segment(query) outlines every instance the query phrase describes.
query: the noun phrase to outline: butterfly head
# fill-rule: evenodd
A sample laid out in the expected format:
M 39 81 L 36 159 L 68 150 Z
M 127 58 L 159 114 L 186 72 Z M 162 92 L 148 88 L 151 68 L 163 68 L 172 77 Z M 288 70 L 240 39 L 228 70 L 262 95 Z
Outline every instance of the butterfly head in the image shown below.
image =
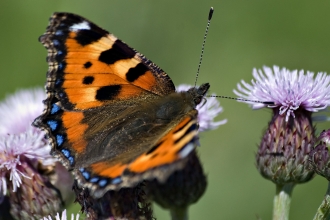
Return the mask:
M 193 100 L 195 104 L 196 107 L 203 99 L 205 95 L 209 89 L 210 88 L 210 84 L 209 83 L 205 83 L 200 86 L 198 87 L 193 87 L 188 90 L 188 94 L 189 92 L 193 98 Z

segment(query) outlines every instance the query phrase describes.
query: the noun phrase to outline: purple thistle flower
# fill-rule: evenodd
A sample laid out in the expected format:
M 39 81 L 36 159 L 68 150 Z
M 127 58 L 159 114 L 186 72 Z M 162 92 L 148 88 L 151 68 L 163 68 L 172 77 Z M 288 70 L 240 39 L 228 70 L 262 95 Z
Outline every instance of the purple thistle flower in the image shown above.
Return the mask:
M 5 195 L 7 194 L 7 187 L 11 181 L 13 192 L 16 192 L 18 187 L 22 184 L 22 178 L 32 178 L 28 176 L 24 169 L 26 165 L 25 163 L 29 163 L 37 161 L 42 161 L 42 164 L 46 166 L 49 165 L 54 165 L 55 161 L 49 153 L 50 151 L 50 146 L 46 144 L 43 138 L 44 135 L 40 132 L 33 132 L 32 126 L 27 132 L 19 134 L 11 134 L 4 136 L 0 136 L 0 171 L 1 179 L 0 194 Z
M 64 172 L 56 161 L 50 154 L 51 147 L 48 142 L 44 137 L 45 133 L 31 125 L 34 119 L 42 112 L 44 107 L 41 101 L 46 97 L 42 88 L 21 90 L 14 94 L 7 97 L 4 101 L 0 103 L 0 116 L 1 120 L 0 135 L 0 201 L 6 196 L 10 204 L 10 211 L 12 216 L 19 219 L 34 218 L 38 218 L 52 213 L 56 213 L 62 207 L 62 198 L 69 199 L 69 195 L 73 195 L 71 190 L 72 182 L 71 176 L 68 172 Z M 59 193 L 56 187 L 60 183 L 63 198 Z M 68 188 L 64 188 L 66 184 Z
M 68 220 L 66 211 L 65 209 L 62 213 L 61 217 L 59 214 L 60 213 L 57 213 L 54 220 Z M 71 220 L 79 220 L 79 214 L 76 215 L 76 216 L 73 214 L 71 214 Z M 46 216 L 48 217 L 44 217 L 43 219 L 40 220 L 52 220 L 54 219 L 50 216 Z
M 44 137 L 45 133 L 31 125 L 34 119 L 42 112 L 44 107 L 41 101 L 45 99 L 45 94 L 43 88 L 36 88 L 32 89 L 22 89 L 13 94 L 8 96 L 4 101 L 0 103 L 0 118 L 1 122 L 0 133 L 0 175 L 1 179 L 0 194 L 6 194 L 7 190 L 5 182 L 12 181 L 14 193 L 22 182 L 21 177 L 29 178 L 25 173 L 20 170 L 21 164 L 27 158 L 32 161 L 40 161 L 44 166 L 53 165 L 54 167 L 56 161 L 50 154 L 50 146 Z M 5 180 L 4 173 L 10 173 L 10 179 Z
M 234 90 L 235 94 L 244 99 L 272 102 L 275 104 L 267 107 L 274 108 L 278 107 L 280 115 L 286 114 L 286 120 L 287 122 L 290 116 L 295 117 L 295 111 L 301 107 L 307 111 L 314 112 L 327 108 L 330 103 L 330 77 L 325 73 L 319 72 L 314 79 L 314 73 L 307 71 L 306 75 L 303 70 L 298 71 L 296 70 L 291 71 L 285 68 L 280 69 L 278 66 L 274 66 L 272 71 L 271 68 L 264 66 L 262 70 L 253 69 L 253 75 L 255 79 L 251 81 L 250 85 L 243 80 L 237 86 L 238 91 Z M 261 103 L 251 103 L 252 108 L 255 109 L 266 107 L 266 105 Z
M 273 69 L 267 67 L 263 67 L 263 71 L 254 69 L 253 72 L 254 80 L 249 84 L 242 80 L 237 86 L 238 91 L 234 90 L 234 93 L 243 99 L 254 101 L 272 102 L 275 104 L 269 105 L 258 103 L 248 102 L 255 110 L 266 106 L 273 109 L 273 114 L 266 130 L 264 133 L 256 155 L 256 165 L 258 170 L 263 177 L 270 180 L 276 184 L 276 194 L 274 198 L 274 206 L 273 215 L 274 219 L 288 219 L 292 191 L 295 185 L 307 182 L 313 178 L 314 172 L 310 167 L 310 154 L 316 141 L 315 130 L 312 119 L 312 113 L 327 108 L 330 103 L 330 77 L 323 73 L 318 73 L 314 79 L 314 73 L 307 71 L 306 75 L 303 70 L 298 71 L 296 70 L 292 71 L 274 66 Z M 327 154 L 318 153 L 323 152 L 325 146 L 319 146 L 313 154 L 316 162 L 314 167 L 323 164 L 320 158 L 324 159 Z
M 43 133 L 34 131 L 33 127 L 29 127 L 26 132 L 18 134 L 11 134 L 0 136 L 0 175 L 1 179 L 0 196 L 8 196 L 11 206 L 11 215 L 18 219 L 25 219 L 32 216 L 35 218 L 44 216 L 44 215 L 58 211 L 62 205 L 62 200 L 58 191 L 50 182 L 50 175 L 53 171 L 55 166 L 55 159 L 53 159 L 49 153 L 51 147 L 45 141 Z
M 256 160 L 257 168 L 262 176 L 272 181 L 279 186 L 308 182 L 313 177 L 314 171 L 308 168 L 308 162 L 309 154 L 315 142 L 315 129 L 312 122 L 312 113 L 326 108 L 330 103 L 330 77 L 323 73 L 318 73 L 314 79 L 314 73 L 307 71 L 306 75 L 303 70 L 299 71 L 296 70 L 292 71 L 274 66 L 273 69 L 267 67 L 263 67 L 263 71 L 254 69 L 253 72 L 254 80 L 249 84 L 242 80 L 237 86 L 238 91 L 233 92 L 241 98 L 258 101 L 273 102 L 275 103 L 269 107 L 273 110 L 273 115 L 263 136 L 256 155 Z M 266 107 L 266 104 L 249 102 L 249 104 L 255 109 Z
M 228 120 L 226 119 L 219 121 L 214 121 L 215 117 L 219 115 L 223 110 L 223 109 L 220 105 L 219 101 L 214 97 L 206 97 L 206 103 L 202 102 L 195 108 L 199 111 L 198 115 L 199 131 L 213 130 L 218 128 L 221 125 L 225 124 Z M 186 91 L 193 86 L 190 85 L 182 84 L 177 87 L 177 92 L 184 91 Z
M 37 116 L 41 114 L 44 108 L 42 101 L 46 98 L 44 89 L 40 88 L 36 88 L 32 89 L 24 89 L 20 90 L 13 94 L 6 97 L 4 101 L 0 103 L 0 121 L 1 119 L 0 135 L 13 134 L 18 134 L 25 131 L 30 128 L 33 121 Z M 33 129 L 39 131 L 38 129 L 33 127 Z

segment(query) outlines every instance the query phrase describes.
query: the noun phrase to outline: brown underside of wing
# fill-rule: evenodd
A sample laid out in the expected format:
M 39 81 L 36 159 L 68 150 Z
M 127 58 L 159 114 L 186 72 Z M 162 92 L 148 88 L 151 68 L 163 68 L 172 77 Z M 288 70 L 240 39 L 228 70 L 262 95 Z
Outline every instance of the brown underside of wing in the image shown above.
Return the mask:
M 135 154 L 131 152 L 125 152 L 113 159 L 93 163 L 90 167 L 87 168 L 90 172 L 97 176 L 101 176 L 103 178 L 108 178 L 113 179 L 119 177 L 125 177 L 126 174 L 130 175 L 141 176 L 142 179 L 144 174 L 157 168 L 164 166 L 175 166 L 175 162 L 185 158 L 190 153 L 182 154 L 183 150 L 191 143 L 193 147 L 189 150 L 193 150 L 196 144 L 196 139 L 198 131 L 196 117 L 196 110 L 193 110 L 181 120 L 165 135 L 157 141 L 154 145 L 150 145 L 150 147 L 146 148 L 144 153 L 138 152 Z M 135 148 L 140 144 L 137 142 Z M 127 163 L 123 163 L 123 161 L 128 161 Z M 162 176 L 164 173 L 160 172 Z M 170 170 L 176 170 L 175 169 L 168 169 Z

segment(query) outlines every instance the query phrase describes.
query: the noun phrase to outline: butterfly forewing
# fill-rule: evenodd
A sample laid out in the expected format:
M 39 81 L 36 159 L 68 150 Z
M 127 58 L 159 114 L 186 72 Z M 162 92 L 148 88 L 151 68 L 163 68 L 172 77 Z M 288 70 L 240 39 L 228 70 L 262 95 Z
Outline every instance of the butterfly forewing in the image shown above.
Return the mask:
M 66 13 L 56 13 L 50 18 L 50 23 L 45 34 L 40 37 L 40 41 L 48 50 L 48 57 L 49 67 L 47 85 L 47 89 L 49 93 L 54 93 L 60 100 L 62 106 L 68 110 L 85 110 L 91 108 L 103 106 L 104 102 L 111 102 L 121 99 L 128 99 L 132 97 L 137 97 L 148 93 L 152 93 L 158 95 L 166 95 L 175 91 L 174 85 L 166 73 L 141 54 L 135 51 L 113 35 L 87 20 L 77 15 Z

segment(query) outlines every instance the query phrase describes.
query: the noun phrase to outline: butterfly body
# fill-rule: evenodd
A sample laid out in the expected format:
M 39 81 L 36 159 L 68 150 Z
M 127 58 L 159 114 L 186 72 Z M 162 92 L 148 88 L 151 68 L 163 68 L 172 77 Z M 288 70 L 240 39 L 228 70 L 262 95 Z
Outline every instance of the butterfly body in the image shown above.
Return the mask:
M 95 197 L 100 197 L 108 190 L 115 190 L 124 187 L 131 187 L 145 179 L 156 179 L 163 182 L 170 174 L 184 166 L 187 157 L 195 148 L 198 143 L 197 107 L 210 87 L 208 83 L 184 92 L 176 92 L 173 83 L 164 71 L 145 57 L 119 40 L 113 35 L 80 16 L 67 13 L 55 13 L 50 20 L 46 33 L 40 37 L 40 41 L 48 50 L 48 57 L 49 69 L 47 75 L 45 108 L 44 113 L 35 120 L 34 125 L 43 129 L 48 133 L 51 142 L 53 155 L 59 158 L 68 169 L 72 170 L 81 185 L 90 188 Z

